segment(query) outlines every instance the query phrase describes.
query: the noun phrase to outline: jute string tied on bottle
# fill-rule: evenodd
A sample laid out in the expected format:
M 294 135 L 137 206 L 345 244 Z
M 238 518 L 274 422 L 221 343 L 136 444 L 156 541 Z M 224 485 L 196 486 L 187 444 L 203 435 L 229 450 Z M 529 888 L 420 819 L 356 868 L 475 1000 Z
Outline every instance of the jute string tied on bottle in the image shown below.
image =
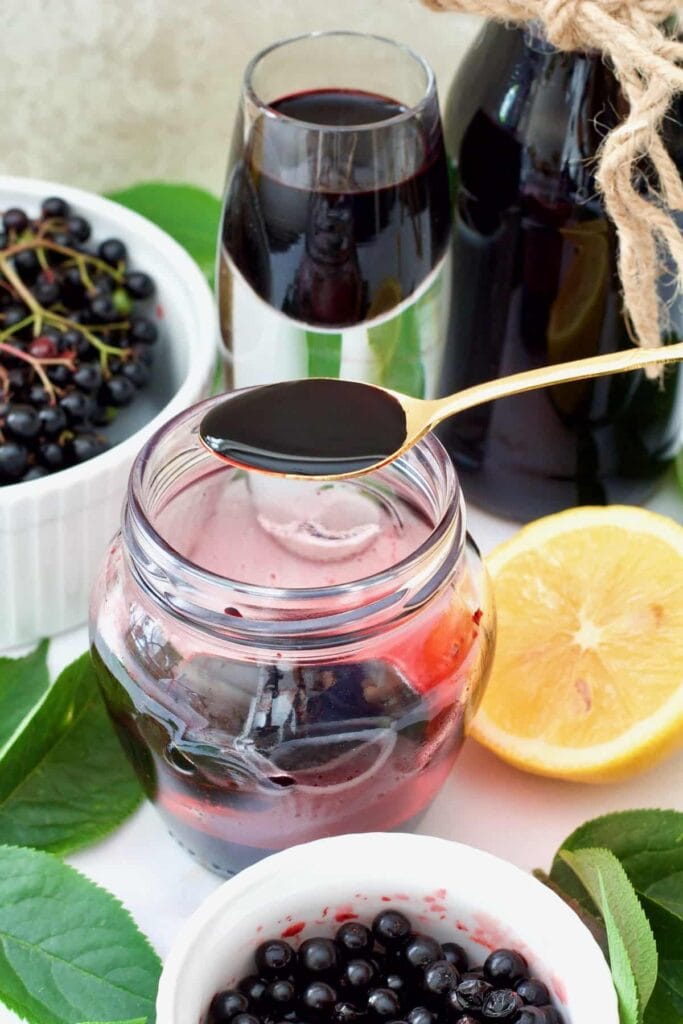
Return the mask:
M 506 22 L 541 22 L 550 43 L 565 51 L 587 50 L 600 51 L 612 66 L 630 107 L 626 119 L 606 136 L 599 152 L 596 178 L 607 213 L 616 226 L 619 243 L 618 263 L 626 310 L 630 318 L 635 342 L 646 347 L 657 347 L 669 326 L 669 309 L 658 299 L 657 284 L 660 273 L 675 274 L 676 292 L 683 290 L 683 237 L 672 214 L 683 209 L 683 186 L 678 170 L 664 147 L 660 132 L 675 95 L 683 89 L 683 44 L 667 35 L 660 25 L 679 8 L 673 0 L 422 0 L 433 9 L 483 15 Z M 636 167 L 646 157 L 655 172 L 646 186 Z

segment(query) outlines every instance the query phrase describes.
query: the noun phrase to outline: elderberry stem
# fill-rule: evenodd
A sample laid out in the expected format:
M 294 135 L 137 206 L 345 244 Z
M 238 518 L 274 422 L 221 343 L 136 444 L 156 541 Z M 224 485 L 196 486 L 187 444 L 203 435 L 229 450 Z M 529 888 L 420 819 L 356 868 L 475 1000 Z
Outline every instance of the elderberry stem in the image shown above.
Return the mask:
M 27 307 L 33 312 L 35 316 L 39 316 L 43 311 L 41 306 L 37 302 L 34 297 L 18 276 L 13 267 L 8 261 L 6 254 L 9 250 L 5 250 L 5 255 L 0 256 L 0 270 L 13 287 L 17 295 L 21 297 Z
M 129 350 L 110 346 L 103 342 L 90 330 L 83 325 L 53 312 L 50 310 L 42 310 L 43 314 L 46 320 L 52 323 L 56 326 L 60 326 L 66 329 L 73 329 L 78 331 L 85 336 L 88 341 L 99 351 L 101 355 L 115 355 L 120 357 L 126 355 Z
M 34 321 L 34 314 L 31 314 L 21 321 L 4 330 L 0 331 L 0 341 L 1 341 L 29 325 Z
M 63 365 L 73 371 L 74 368 L 73 359 L 65 357 L 46 358 L 38 359 L 5 342 L 0 342 L 0 352 L 4 352 L 13 357 L 28 363 L 33 369 L 40 379 L 43 386 L 50 397 L 50 404 L 55 404 L 56 399 L 54 387 L 52 383 L 49 379 L 44 369 L 45 365 Z
M 19 252 L 25 250 L 42 248 L 60 253 L 69 257 L 77 259 L 82 258 L 90 263 L 104 273 L 108 274 L 119 284 L 124 283 L 124 274 L 104 261 L 88 253 L 78 253 L 72 248 L 58 244 L 51 240 L 41 237 L 18 242 L 3 250 L 3 257 L 14 256 Z

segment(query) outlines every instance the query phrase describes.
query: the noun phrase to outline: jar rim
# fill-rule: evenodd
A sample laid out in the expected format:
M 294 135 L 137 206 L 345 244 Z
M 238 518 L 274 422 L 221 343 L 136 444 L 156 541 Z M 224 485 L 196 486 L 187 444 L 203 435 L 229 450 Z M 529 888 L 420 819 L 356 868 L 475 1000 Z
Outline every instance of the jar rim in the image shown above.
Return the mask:
M 436 96 L 436 78 L 430 63 L 408 45 L 380 34 L 343 29 L 333 29 L 303 33 L 277 40 L 257 52 L 247 65 L 243 77 L 243 92 L 266 118 L 290 124 L 294 127 L 310 132 L 342 134 L 376 130 L 394 126 L 416 118 Z M 330 39 L 335 37 L 342 39 L 361 39 L 373 41 L 389 47 L 397 53 L 401 53 L 419 67 L 424 75 L 424 88 L 417 102 L 407 105 L 404 110 L 378 121 L 346 125 L 317 124 L 281 112 L 261 96 L 254 84 L 254 74 L 264 61 L 273 54 L 286 47 L 309 40 Z
M 339 584 L 314 587 L 283 587 L 255 584 L 225 576 L 199 565 L 173 547 L 150 519 L 146 474 L 150 468 L 152 458 L 163 444 L 185 428 L 189 437 L 198 431 L 198 424 L 207 409 L 227 396 L 219 395 L 192 406 L 169 421 L 155 433 L 137 455 L 130 473 L 127 496 L 123 511 L 122 532 L 138 578 L 142 576 L 146 589 L 161 593 L 155 583 L 155 575 L 187 589 L 196 598 L 200 590 L 207 587 L 216 594 L 226 595 L 225 606 L 230 606 L 229 595 L 259 602 L 275 611 L 280 606 L 295 604 L 301 608 L 317 603 L 325 608 L 327 601 L 348 593 L 345 611 L 372 603 L 373 594 L 385 593 L 393 582 L 396 589 L 424 575 L 448 538 L 452 539 L 449 549 L 455 560 L 459 559 L 464 549 L 466 534 L 464 500 L 453 464 L 441 442 L 432 435 L 427 435 L 412 448 L 413 458 L 421 458 L 421 469 L 430 472 L 440 500 L 438 513 L 427 537 L 402 559 L 371 575 Z M 230 629 L 238 632 L 248 623 L 245 618 L 226 615 L 224 607 L 220 625 L 224 629 L 228 618 Z M 206 621 L 206 607 L 192 602 L 194 609 L 184 605 L 188 617 Z M 392 465 L 406 473 L 410 452 Z M 273 614 L 263 625 L 283 624 Z M 210 455 L 197 442 L 197 452 L 210 459 Z M 325 614 L 324 618 L 332 624 L 336 614 Z M 303 615 L 296 616 L 300 626 Z

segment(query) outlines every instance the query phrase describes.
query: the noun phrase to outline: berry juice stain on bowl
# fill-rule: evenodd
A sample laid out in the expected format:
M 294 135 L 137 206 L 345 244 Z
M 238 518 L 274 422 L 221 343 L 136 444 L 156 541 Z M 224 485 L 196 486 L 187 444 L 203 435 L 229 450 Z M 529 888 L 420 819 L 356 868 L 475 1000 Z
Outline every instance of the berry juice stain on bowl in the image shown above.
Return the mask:
M 465 535 L 462 502 L 452 468 L 436 440 L 430 438 L 401 462 L 361 480 L 336 484 L 268 479 L 219 462 L 197 442 L 198 423 L 214 399 L 180 417 L 157 436 L 136 463 L 121 535 L 111 548 L 93 602 L 92 633 L 95 662 L 108 708 L 147 792 L 167 822 L 173 835 L 207 866 L 229 875 L 273 851 L 327 834 L 412 827 L 432 801 L 453 764 L 463 740 L 465 719 L 478 705 L 491 659 L 495 617 L 483 566 Z

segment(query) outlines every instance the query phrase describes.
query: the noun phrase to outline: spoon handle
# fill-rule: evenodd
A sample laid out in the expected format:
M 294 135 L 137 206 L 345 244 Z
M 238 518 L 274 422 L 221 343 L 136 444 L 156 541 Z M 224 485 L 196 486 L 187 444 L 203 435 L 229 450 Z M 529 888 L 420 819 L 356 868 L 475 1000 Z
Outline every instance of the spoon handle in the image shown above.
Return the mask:
M 430 403 L 429 420 L 429 430 L 450 416 L 490 401 L 549 386 L 639 369 L 650 365 L 668 362 L 683 361 L 683 341 L 672 345 L 654 349 L 636 348 L 543 367 L 481 383 Z

